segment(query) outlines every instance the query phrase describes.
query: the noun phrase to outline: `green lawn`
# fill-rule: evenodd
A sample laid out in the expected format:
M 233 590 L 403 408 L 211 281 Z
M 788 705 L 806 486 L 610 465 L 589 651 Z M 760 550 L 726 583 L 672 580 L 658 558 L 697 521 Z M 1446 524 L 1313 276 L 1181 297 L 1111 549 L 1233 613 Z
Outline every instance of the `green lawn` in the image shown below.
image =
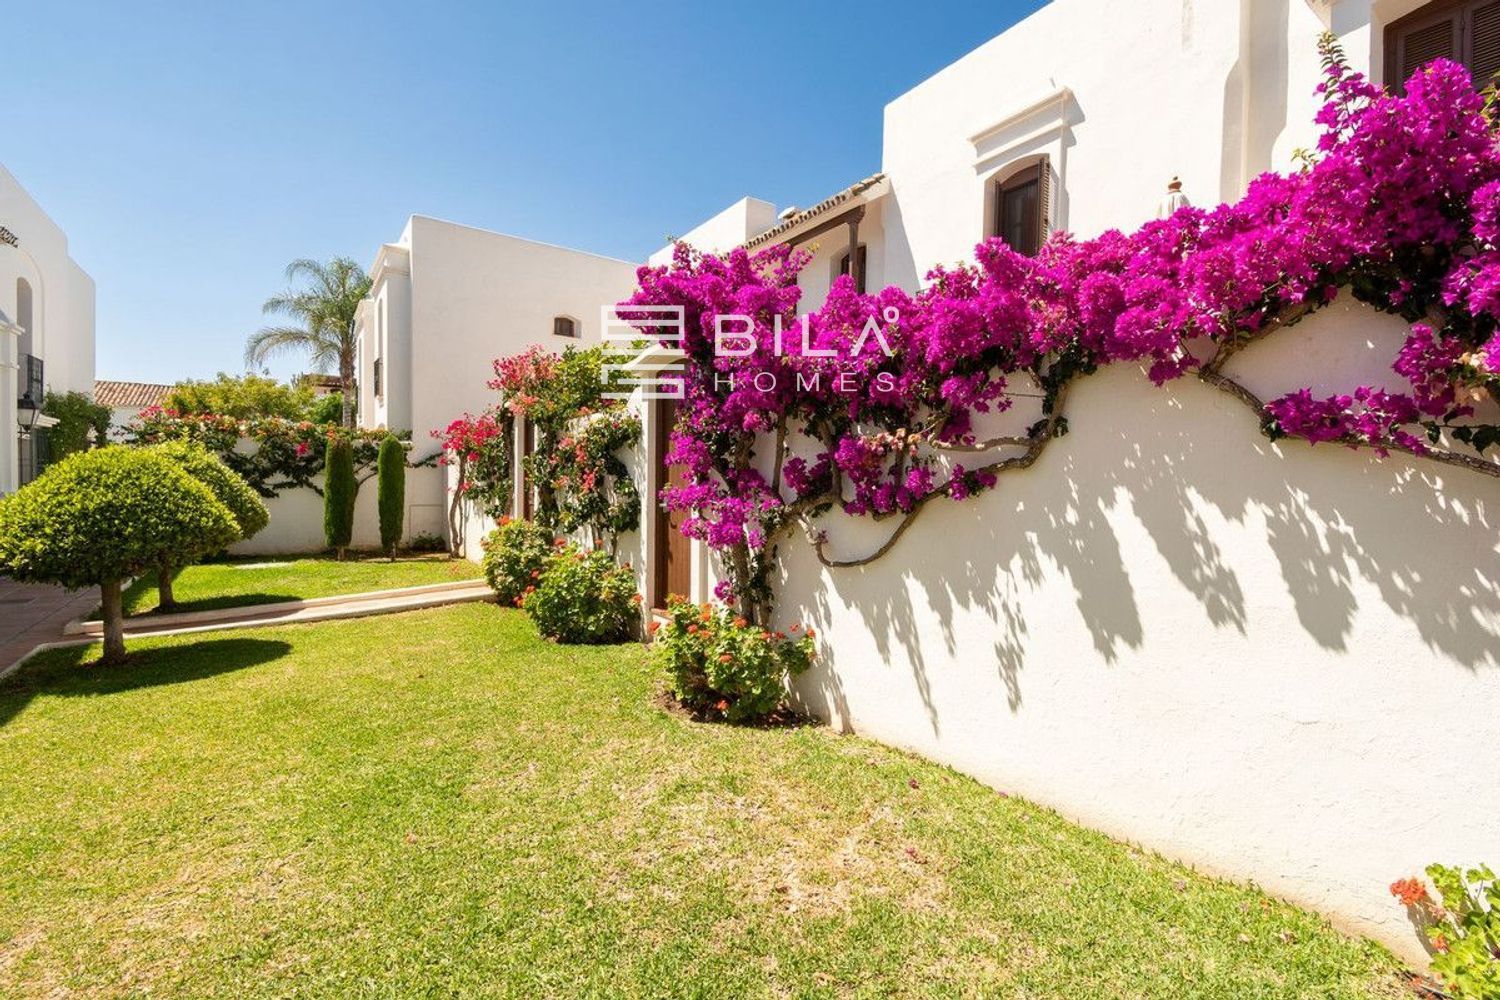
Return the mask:
M 823 728 L 760 730 L 693 723 L 653 707 L 654 679 L 639 647 L 577 648 L 542 642 L 523 614 L 482 604 L 358 620 L 133 641 L 133 662 L 108 671 L 78 666 L 92 652 L 52 650 L 0 685 L 0 989 L 2 996 L 344 997 L 551 996 L 815 997 L 896 996 L 1326 998 L 1404 995 L 1396 963 L 1376 945 L 1339 936 L 1321 920 L 1243 887 L 1212 881 L 920 759 Z
M 326 557 L 247 557 L 190 566 L 180 572 L 173 585 L 179 611 L 194 611 L 313 598 L 463 580 L 483 576 L 479 566 L 467 560 L 451 560 L 443 555 L 427 556 L 403 556 L 392 562 L 380 556 L 355 557 L 342 562 Z M 126 615 L 152 612 L 157 606 L 156 574 L 148 573 L 128 588 L 123 598 Z

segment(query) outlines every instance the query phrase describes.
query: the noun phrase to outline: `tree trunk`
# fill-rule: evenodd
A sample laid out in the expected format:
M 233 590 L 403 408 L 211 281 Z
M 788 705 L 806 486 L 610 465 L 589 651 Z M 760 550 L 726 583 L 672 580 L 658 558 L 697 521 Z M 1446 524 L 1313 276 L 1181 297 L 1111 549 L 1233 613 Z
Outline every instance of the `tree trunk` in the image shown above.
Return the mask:
M 104 649 L 100 662 L 103 666 L 121 663 L 126 657 L 123 629 L 123 607 L 121 581 L 116 579 L 100 583 L 101 595 L 102 617 L 104 626 Z
M 354 392 L 354 362 L 352 357 L 342 357 L 340 361 L 340 369 L 342 404 L 342 423 L 344 427 L 352 429 L 355 425 Z
M 157 569 L 158 592 L 159 596 L 157 609 L 160 613 L 174 610 L 177 606 L 174 598 L 173 585 L 175 572 L 173 567 L 167 564 L 160 564 Z

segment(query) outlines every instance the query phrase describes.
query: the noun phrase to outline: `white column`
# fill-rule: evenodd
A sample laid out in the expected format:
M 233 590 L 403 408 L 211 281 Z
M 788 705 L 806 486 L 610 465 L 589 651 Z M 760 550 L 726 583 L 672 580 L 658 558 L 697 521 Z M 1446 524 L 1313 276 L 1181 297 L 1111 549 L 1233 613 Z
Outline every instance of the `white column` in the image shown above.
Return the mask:
M 18 392 L 18 343 L 22 331 L 19 327 L 0 320 L 0 494 L 8 494 L 17 489 L 19 480 L 19 456 L 17 410 Z

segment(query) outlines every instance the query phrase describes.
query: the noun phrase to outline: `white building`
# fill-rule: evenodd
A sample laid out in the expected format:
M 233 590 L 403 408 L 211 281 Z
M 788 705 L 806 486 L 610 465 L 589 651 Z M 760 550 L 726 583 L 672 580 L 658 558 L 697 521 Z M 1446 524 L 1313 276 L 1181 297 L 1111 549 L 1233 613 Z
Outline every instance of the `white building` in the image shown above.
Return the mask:
M 825 641 L 817 667 L 795 685 L 803 705 L 834 723 L 945 762 L 1113 834 L 1313 906 L 1420 962 L 1419 940 L 1386 885 L 1434 860 L 1464 865 L 1500 859 L 1500 783 L 1472 783 L 1464 769 L 1474 746 L 1500 746 L 1500 714 L 1471 709 L 1500 702 L 1500 504 L 1492 478 L 1408 460 L 1264 439 L 1243 409 L 1191 378 L 1156 390 L 1136 370 L 1117 366 L 1080 382 L 1069 401 L 1070 431 L 1032 467 L 975 501 L 937 504 L 880 561 L 855 569 L 825 569 L 797 537 L 784 543 L 777 616 L 816 624 Z M 1292 169 L 1296 149 L 1314 146 L 1319 34 L 1332 30 L 1355 68 L 1397 86 L 1411 69 L 1441 54 L 1460 59 L 1485 79 L 1500 69 L 1500 3 L 1471 0 L 1057 0 L 886 105 L 881 169 L 808 210 L 776 213 L 768 202 L 745 198 L 684 236 L 702 250 L 792 242 L 817 251 L 801 279 L 804 308 L 817 308 L 838 273 L 862 269 L 865 286 L 918 288 L 929 267 L 972 258 L 975 243 L 998 234 L 1024 252 L 1056 229 L 1087 237 L 1154 218 L 1174 176 L 1198 205 L 1237 199 L 1260 171 Z M 1389 365 L 1407 329 L 1398 319 L 1339 305 L 1237 357 L 1233 374 L 1264 398 L 1314 382 L 1315 391 L 1344 391 L 1361 382 L 1393 383 Z M 667 589 L 707 600 L 716 577 L 713 558 L 672 531 L 659 510 L 634 541 L 643 589 L 655 603 Z M 823 520 L 837 552 L 869 552 L 891 529 L 833 515 Z M 642 406 L 652 452 L 644 463 L 643 498 L 662 485 L 663 404 Z
M 372 291 L 358 313 L 359 352 L 357 373 L 361 425 L 412 432 L 416 458 L 436 451 L 430 435 L 466 412 L 477 414 L 494 405 L 498 395 L 488 387 L 494 360 L 539 344 L 553 351 L 599 340 L 600 307 L 623 300 L 634 290 L 637 264 L 414 215 L 396 242 L 381 246 L 371 269 Z M 422 482 L 436 484 L 425 490 L 409 484 L 408 531 L 443 534 L 446 508 L 439 476 Z
M 110 439 L 118 441 L 126 439 L 125 429 L 138 421 L 142 411 L 150 407 L 160 405 L 173 386 L 169 384 L 135 382 L 112 380 L 96 380 L 93 389 L 94 402 L 111 408 L 110 429 Z
M 92 391 L 94 379 L 95 295 L 93 279 L 70 257 L 66 235 L 4 167 L 0 165 L 0 494 L 11 492 L 35 476 L 47 459 L 46 426 L 53 421 L 38 414 L 47 392 Z

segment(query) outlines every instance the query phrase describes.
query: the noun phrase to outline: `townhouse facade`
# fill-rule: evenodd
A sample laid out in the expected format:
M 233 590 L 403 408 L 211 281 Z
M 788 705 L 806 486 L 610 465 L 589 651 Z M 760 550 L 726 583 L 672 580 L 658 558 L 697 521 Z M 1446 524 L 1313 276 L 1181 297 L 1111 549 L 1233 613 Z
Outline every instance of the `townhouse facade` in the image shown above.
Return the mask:
M 70 256 L 67 236 L 6 168 L 0 165 L 0 494 L 10 493 L 36 476 L 48 462 L 47 427 L 56 422 L 42 413 L 48 392 L 92 392 L 94 379 L 95 295 L 93 280 Z

